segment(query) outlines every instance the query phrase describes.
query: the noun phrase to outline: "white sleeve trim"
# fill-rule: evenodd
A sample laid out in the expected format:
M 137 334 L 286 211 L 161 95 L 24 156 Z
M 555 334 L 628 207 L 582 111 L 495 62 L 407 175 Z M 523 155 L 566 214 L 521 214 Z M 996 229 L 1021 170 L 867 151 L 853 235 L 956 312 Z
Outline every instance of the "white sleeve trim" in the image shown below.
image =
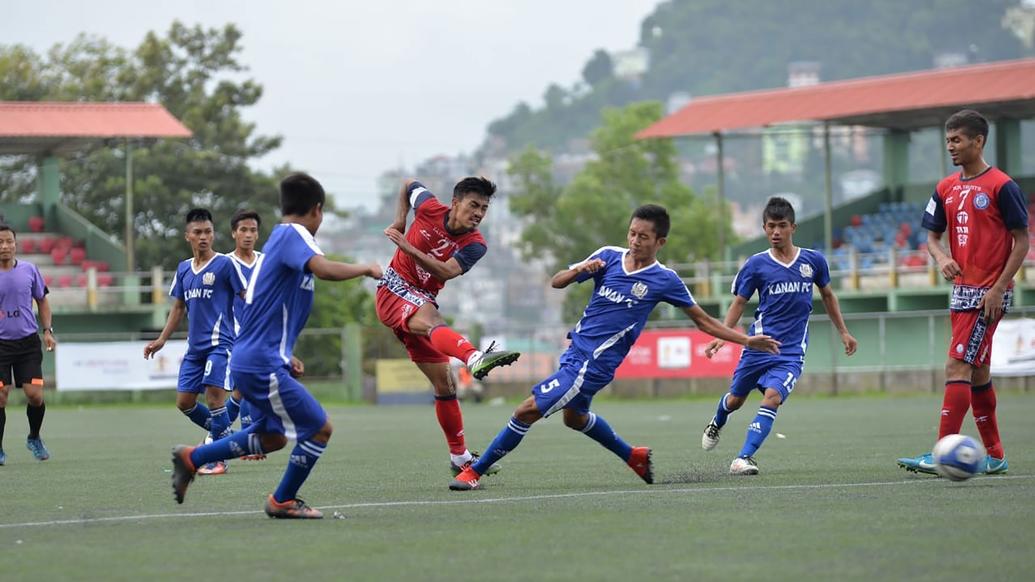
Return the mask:
M 324 254 L 316 242 L 312 234 L 303 226 L 297 223 L 290 223 L 290 225 L 314 253 L 322 256 Z
M 422 187 L 416 187 L 410 194 L 410 204 L 411 208 L 415 207 L 417 199 L 421 194 L 425 192 L 430 192 L 426 188 Z
M 626 249 L 620 247 L 614 246 L 603 246 L 598 249 L 589 255 L 586 259 L 569 265 L 567 269 L 574 269 L 579 266 L 587 262 L 595 257 L 605 250 L 610 250 L 615 251 L 623 254 Z

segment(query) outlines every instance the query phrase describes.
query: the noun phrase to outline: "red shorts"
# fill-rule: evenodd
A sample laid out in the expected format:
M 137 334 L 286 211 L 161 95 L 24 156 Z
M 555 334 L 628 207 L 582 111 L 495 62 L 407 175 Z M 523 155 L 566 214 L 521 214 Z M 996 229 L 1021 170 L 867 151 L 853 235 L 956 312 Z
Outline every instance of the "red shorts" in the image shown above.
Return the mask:
M 427 336 L 414 334 L 409 329 L 407 322 L 424 303 L 434 301 L 430 298 L 411 288 L 404 291 L 394 291 L 387 286 L 381 286 L 377 289 L 376 298 L 376 309 L 379 319 L 386 327 L 390 328 L 404 345 L 412 361 L 416 363 L 448 363 L 451 359 L 446 355 L 436 350 Z
M 965 362 L 975 367 L 983 367 L 989 363 L 993 335 L 999 323 L 998 319 L 988 325 L 980 310 L 969 310 L 967 311 L 950 311 L 951 331 L 951 337 L 948 353 L 950 358 Z

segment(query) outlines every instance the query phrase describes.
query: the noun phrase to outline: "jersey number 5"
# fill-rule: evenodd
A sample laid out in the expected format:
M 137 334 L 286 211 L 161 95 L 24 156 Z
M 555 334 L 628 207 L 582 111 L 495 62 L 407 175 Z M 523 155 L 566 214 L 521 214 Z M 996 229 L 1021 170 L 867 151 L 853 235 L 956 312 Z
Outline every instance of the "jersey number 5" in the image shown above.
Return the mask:
M 558 379 L 553 379 L 547 384 L 541 385 L 539 388 L 541 393 L 546 394 L 558 387 L 559 387 L 560 383 Z

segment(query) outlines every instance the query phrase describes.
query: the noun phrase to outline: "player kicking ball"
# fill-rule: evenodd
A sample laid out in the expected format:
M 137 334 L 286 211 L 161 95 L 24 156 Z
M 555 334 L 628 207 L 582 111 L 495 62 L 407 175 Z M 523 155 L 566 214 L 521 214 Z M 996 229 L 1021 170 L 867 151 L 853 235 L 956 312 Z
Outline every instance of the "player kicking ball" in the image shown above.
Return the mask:
M 435 298 L 447 281 L 465 274 L 486 254 L 487 245 L 478 228 L 486 214 L 497 186 L 483 177 L 468 177 L 456 183 L 449 207 L 443 204 L 418 181 L 406 180 L 400 189 L 395 221 L 383 232 L 398 247 L 378 287 L 376 298 L 376 309 L 380 321 L 392 330 L 405 347 L 411 359 L 432 384 L 435 396 L 435 412 L 449 449 L 451 470 L 455 476 L 476 457 L 465 445 L 463 419 L 450 369 L 450 356 L 466 364 L 474 377 L 480 380 L 493 369 L 515 362 L 521 354 L 508 351 L 479 351 L 464 337 L 448 326 L 439 311 Z M 406 223 L 411 207 L 415 218 L 407 231 Z M 490 474 L 500 468 L 493 467 Z
M 729 392 L 721 397 L 715 416 L 706 426 L 702 439 L 702 448 L 707 451 L 714 449 L 730 414 L 742 407 L 748 395 L 756 389 L 763 393 L 763 401 L 754 419 L 748 426 L 746 438 L 740 452 L 730 465 L 730 473 L 736 475 L 755 475 L 760 471 L 753 457 L 770 432 L 780 406 L 786 401 L 802 371 L 808 339 L 808 322 L 812 310 L 813 286 L 817 287 L 827 313 L 840 335 L 846 355 L 854 355 L 858 344 L 845 325 L 836 296 L 831 288 L 828 264 L 822 253 L 797 247 L 792 242 L 796 228 L 794 208 L 784 198 L 774 197 L 769 199 L 763 213 L 763 226 L 770 243 L 770 249 L 749 258 L 735 277 L 732 288 L 734 298 L 725 319 L 725 325 L 733 327 L 740 319 L 748 300 L 757 292 L 759 303 L 751 329 L 752 334 L 766 333 L 781 342 L 779 353 L 769 353 L 749 346 L 743 352 L 734 373 Z M 718 338 L 705 347 L 709 359 L 724 345 Z
M 297 441 L 280 484 L 266 499 L 265 513 L 272 518 L 319 519 L 323 514 L 298 498 L 297 493 L 324 451 L 333 430 L 324 409 L 296 378 L 303 374 L 302 363 L 292 355 L 293 347 L 310 314 L 314 297 L 314 278 L 342 281 L 363 276 L 379 279 L 382 273 L 379 265 L 355 265 L 326 260 L 314 237 L 323 219 L 324 190 L 316 180 L 306 174 L 294 174 L 285 178 L 280 185 L 282 223 L 274 227 L 248 282 L 243 313 L 239 316 L 240 332 L 233 356 L 232 380 L 252 409 L 252 423 L 248 428 L 209 444 L 197 447 L 178 445 L 172 451 L 172 486 L 176 502 L 181 504 L 198 468 L 208 463 L 249 455 L 264 455 L 285 447 L 289 439 Z
M 497 461 L 517 447 L 534 422 L 562 410 L 565 425 L 585 434 L 615 454 L 648 484 L 653 483 L 651 451 L 648 447 L 632 447 L 616 434 L 605 419 L 590 411 L 592 396 L 612 381 L 615 372 L 640 334 L 650 313 L 659 302 L 666 302 L 682 309 L 701 330 L 711 335 L 748 346 L 761 352 L 777 353 L 780 343 L 768 336 L 758 335 L 750 337 L 723 325 L 700 308 L 679 276 L 657 261 L 656 254 L 664 246 L 670 227 L 670 218 L 664 207 L 648 204 L 634 210 L 628 230 L 628 249 L 610 246 L 599 249 L 585 260 L 555 274 L 551 283 L 554 288 L 562 289 L 574 282 L 580 283 L 593 279 L 594 293 L 581 319 L 569 335 L 571 344 L 561 357 L 559 370 L 532 389 L 532 395 L 516 409 L 513 416 L 479 459 L 459 474 L 449 485 L 450 490 L 465 491 L 480 488 L 480 477 Z

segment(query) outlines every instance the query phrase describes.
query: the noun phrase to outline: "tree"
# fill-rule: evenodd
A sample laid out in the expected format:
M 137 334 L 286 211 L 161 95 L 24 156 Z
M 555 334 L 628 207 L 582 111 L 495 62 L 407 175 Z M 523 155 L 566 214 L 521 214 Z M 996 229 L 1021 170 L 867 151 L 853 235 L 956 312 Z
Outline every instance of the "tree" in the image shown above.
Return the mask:
M 513 212 L 529 221 L 519 241 L 525 258 L 546 258 L 554 271 L 582 259 L 604 245 L 624 245 L 631 212 L 644 203 L 657 203 L 666 207 L 672 219 L 671 232 L 659 258 L 675 263 L 718 257 L 718 214 L 714 204 L 704 201 L 680 181 L 675 147 L 671 140 L 636 140 L 634 134 L 661 118 L 664 109 L 658 102 L 639 102 L 620 109 L 605 109 L 602 124 L 590 138 L 597 159 L 590 161 L 568 186 L 561 189 L 552 182 L 550 157 L 530 149 L 512 159 L 509 172 L 516 185 L 510 204 Z M 584 300 L 582 296 L 570 296 L 567 307 L 580 307 Z M 734 238 L 728 221 L 723 225 L 728 240 Z M 578 312 L 566 309 L 569 318 Z
M 597 49 L 582 70 L 582 79 L 591 87 L 596 87 L 604 80 L 612 78 L 613 74 L 613 62 L 608 52 L 602 49 Z
M 267 230 L 276 222 L 276 176 L 290 171 L 286 166 L 268 174 L 252 169 L 248 163 L 278 148 L 281 137 L 257 135 L 255 125 L 244 120 L 242 110 L 257 103 L 263 92 L 261 84 L 240 77 L 247 69 L 237 60 L 242 49 L 240 31 L 233 25 L 210 29 L 174 22 L 164 37 L 149 31 L 139 46 L 130 51 L 113 45 L 101 38 L 81 35 L 67 45 L 56 45 L 43 57 L 22 46 L 0 46 L 0 99 L 78 101 L 147 101 L 160 103 L 194 132 L 192 139 L 139 142 L 134 144 L 135 198 L 134 228 L 137 234 L 137 263 L 144 269 L 156 264 L 171 269 L 187 252 L 181 235 L 183 215 L 193 206 L 206 206 L 216 216 L 219 249 L 229 246 L 229 216 L 236 208 L 248 206 L 262 213 Z M 122 142 L 77 153 L 62 164 L 61 187 L 63 202 L 109 233 L 121 238 L 125 230 L 125 160 Z M 18 157 L 0 162 L 0 195 L 4 201 L 25 201 L 35 189 L 35 160 Z

